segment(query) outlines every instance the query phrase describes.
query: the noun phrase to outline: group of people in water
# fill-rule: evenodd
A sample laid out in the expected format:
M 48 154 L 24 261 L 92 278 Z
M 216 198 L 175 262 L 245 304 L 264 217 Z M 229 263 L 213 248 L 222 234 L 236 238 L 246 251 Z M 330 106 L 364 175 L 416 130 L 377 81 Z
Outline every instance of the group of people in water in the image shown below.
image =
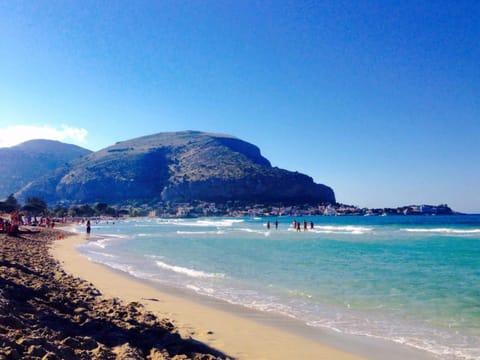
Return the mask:
M 303 230 L 306 231 L 307 231 L 309 227 L 311 230 L 314 229 L 314 225 L 313 221 L 310 221 L 308 224 L 306 220 L 304 220 L 303 223 Z M 294 220 L 292 224 L 293 229 L 297 231 L 297 232 L 301 231 L 302 223 L 298 222 L 299 221 Z M 270 220 L 269 222 L 268 220 L 266 226 L 268 231 L 269 229 L 270 231 L 271 225 Z M 274 224 L 275 228 L 275 230 L 278 230 L 278 220 L 275 220 Z
M 271 225 L 270 222 L 271 221 L 267 221 L 267 225 L 265 226 L 267 226 L 267 230 L 270 230 Z M 274 224 L 275 226 L 276 231 L 278 228 L 278 220 L 275 220 Z
M 303 230 L 306 231 L 308 230 L 308 226 L 311 230 L 314 229 L 314 225 L 313 221 L 310 221 L 309 225 L 305 219 L 303 222 Z M 298 232 L 301 231 L 301 223 L 294 220 L 293 224 L 293 228 Z

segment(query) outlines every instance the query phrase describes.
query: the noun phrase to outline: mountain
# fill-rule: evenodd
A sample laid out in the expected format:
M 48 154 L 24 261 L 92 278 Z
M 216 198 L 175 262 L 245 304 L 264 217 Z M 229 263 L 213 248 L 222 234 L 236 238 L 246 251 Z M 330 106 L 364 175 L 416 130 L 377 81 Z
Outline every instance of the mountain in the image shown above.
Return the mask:
M 33 180 L 44 176 L 72 160 L 89 154 L 92 151 L 77 146 L 49 140 L 32 140 L 12 147 L 0 148 L 0 165 L 1 169 L 0 186 L 0 199 L 5 198 L 23 187 Z
M 87 203 L 104 202 L 112 204 L 120 204 L 132 200 L 138 200 L 150 203 L 158 201 L 187 202 L 194 200 L 221 202 L 232 200 L 261 203 L 303 203 L 336 202 L 333 190 L 327 186 L 314 183 L 312 178 L 306 175 L 273 167 L 267 159 L 262 156 L 258 147 L 230 135 L 216 134 L 194 131 L 183 132 L 161 133 L 120 142 L 99 151 L 91 153 L 57 169 L 54 173 L 31 183 L 15 195 L 20 199 L 30 196 L 40 196 L 50 203 L 61 201 L 72 203 Z

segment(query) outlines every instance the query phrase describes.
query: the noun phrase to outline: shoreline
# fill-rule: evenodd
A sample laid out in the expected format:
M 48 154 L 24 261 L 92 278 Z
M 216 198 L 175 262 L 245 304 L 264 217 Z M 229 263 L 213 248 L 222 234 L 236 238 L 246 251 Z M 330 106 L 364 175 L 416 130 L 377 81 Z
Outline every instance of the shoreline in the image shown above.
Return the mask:
M 313 328 L 293 319 L 279 315 L 269 314 L 196 294 L 181 289 L 171 288 L 144 280 L 90 261 L 77 250 L 76 246 L 87 241 L 87 235 L 78 233 L 77 232 L 53 243 L 50 252 L 60 263 L 65 271 L 92 283 L 104 296 L 117 297 L 124 302 L 140 302 L 150 311 L 160 318 L 168 318 L 176 327 L 183 338 L 192 338 L 238 359 L 290 359 L 294 358 L 313 359 L 321 358 L 328 359 L 383 359 L 387 357 L 391 359 L 434 359 L 429 353 L 379 339 L 335 333 L 326 329 Z
M 109 298 L 103 295 L 90 283 L 81 278 L 67 274 L 51 254 L 50 249 L 56 239 L 69 236 L 64 232 L 51 229 L 23 227 L 14 237 L 0 232 L 0 359 L 36 359 L 49 360 L 72 359 L 130 359 L 135 360 L 200 359 L 211 360 L 230 359 L 227 355 L 194 339 L 181 337 L 176 327 L 166 319 L 160 319 L 146 309 L 141 303 L 120 301 L 116 298 Z

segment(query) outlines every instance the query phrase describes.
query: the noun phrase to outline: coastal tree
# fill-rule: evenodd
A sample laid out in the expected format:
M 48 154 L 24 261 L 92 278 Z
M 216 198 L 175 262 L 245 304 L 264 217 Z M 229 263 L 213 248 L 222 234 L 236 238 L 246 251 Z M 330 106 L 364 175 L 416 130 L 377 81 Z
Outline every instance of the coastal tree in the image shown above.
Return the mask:
M 65 207 L 60 205 L 56 205 L 53 211 L 56 217 L 64 217 L 68 215 L 68 209 Z
M 80 209 L 82 214 L 87 217 L 91 217 L 95 215 L 95 211 L 89 204 L 85 204 L 80 207 Z
M 91 217 L 95 215 L 95 210 L 88 204 L 83 204 L 85 205 L 71 207 L 69 210 L 70 215 L 74 217 Z
M 81 215 L 80 216 L 80 211 L 78 206 L 71 206 L 68 211 L 69 215 L 73 217 L 80 217 Z
M 16 210 L 18 210 L 19 206 L 17 199 L 15 198 L 13 194 L 10 194 L 5 201 L 1 202 L 0 203 L 0 212 L 11 213 Z
M 105 213 L 103 214 L 110 216 L 117 216 L 117 211 L 114 207 L 110 206 L 109 206 L 105 209 Z
M 47 205 L 43 199 L 39 197 L 30 197 L 26 199 L 25 205 L 21 208 L 25 211 L 35 216 L 42 215 L 47 215 L 48 211 L 48 209 Z
M 116 216 L 117 214 L 117 210 L 113 207 L 105 203 L 98 203 L 96 204 L 95 204 L 93 208 L 94 208 L 96 214 L 99 215 Z
M 107 208 L 108 208 L 108 204 L 104 203 L 96 203 L 94 206 L 94 210 L 99 214 L 104 214 Z
M 129 215 L 129 210 L 127 209 L 121 209 L 117 211 L 117 215 L 120 216 L 125 216 Z

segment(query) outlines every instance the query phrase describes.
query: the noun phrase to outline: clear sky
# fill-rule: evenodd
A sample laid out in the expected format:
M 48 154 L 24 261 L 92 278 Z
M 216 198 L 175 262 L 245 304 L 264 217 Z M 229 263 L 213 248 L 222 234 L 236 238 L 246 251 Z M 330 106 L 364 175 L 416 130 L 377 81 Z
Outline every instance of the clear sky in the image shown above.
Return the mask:
M 119 141 L 165 131 L 200 130 L 231 134 L 257 145 L 274 166 L 305 173 L 334 189 L 339 202 L 368 207 L 393 207 L 412 204 L 448 204 L 457 211 L 480 212 L 480 1 L 299 1 L 212 1 L 97 1 L 26 1 L 0 0 L 0 148 L 34 138 L 51 138 L 97 150 Z

